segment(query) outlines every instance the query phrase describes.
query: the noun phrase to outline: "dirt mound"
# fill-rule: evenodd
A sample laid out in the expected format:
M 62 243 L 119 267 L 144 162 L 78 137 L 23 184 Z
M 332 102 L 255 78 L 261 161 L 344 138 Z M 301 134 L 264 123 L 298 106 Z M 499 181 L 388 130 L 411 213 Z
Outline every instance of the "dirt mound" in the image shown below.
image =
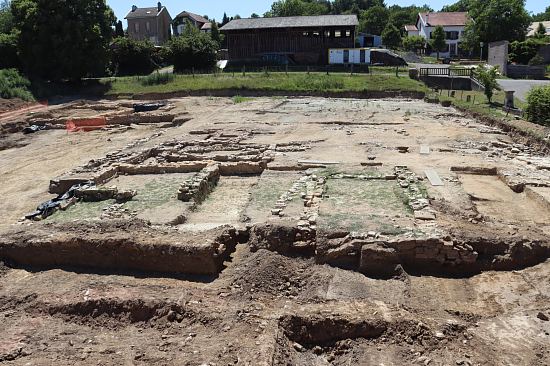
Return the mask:
M 242 259 L 242 263 L 239 267 L 238 271 L 232 275 L 233 279 L 231 285 L 238 290 L 239 294 L 268 294 L 276 297 L 307 298 L 313 296 L 308 290 L 316 283 L 318 279 L 311 267 L 315 263 L 311 259 L 292 259 L 264 249 L 261 249 L 256 252 L 248 254 Z
M 183 326 L 187 326 L 199 320 L 205 324 L 212 320 L 203 315 L 198 315 L 193 311 L 179 304 L 159 301 L 136 299 L 128 300 L 108 299 L 102 298 L 95 300 L 87 300 L 81 302 L 50 306 L 44 305 L 42 309 L 38 308 L 39 311 L 48 313 L 49 315 L 60 317 L 69 322 L 83 324 L 96 327 L 116 328 L 122 326 L 132 325 L 140 327 L 151 327 L 164 328 L 169 323 L 177 322 Z

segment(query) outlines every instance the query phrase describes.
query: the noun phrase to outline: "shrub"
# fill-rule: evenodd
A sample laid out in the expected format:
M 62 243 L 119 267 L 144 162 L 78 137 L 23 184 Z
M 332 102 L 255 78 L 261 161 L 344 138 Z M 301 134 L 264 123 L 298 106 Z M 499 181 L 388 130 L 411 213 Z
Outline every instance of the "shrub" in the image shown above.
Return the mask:
M 180 72 L 194 68 L 199 69 L 211 69 L 215 64 L 218 45 L 208 33 L 199 32 L 194 26 L 187 26 L 185 32 L 181 35 L 170 40 L 167 45 L 169 50 L 167 57 L 173 62 L 174 68 L 174 72 Z
M 140 83 L 144 86 L 157 85 L 169 83 L 175 79 L 175 76 L 171 73 L 162 73 L 156 72 L 152 74 L 140 79 Z
M 477 78 L 484 86 L 484 92 L 489 102 L 491 102 L 494 90 L 499 89 L 497 80 L 498 74 L 498 67 L 491 67 L 487 68 L 481 64 L 476 70 L 475 74 Z
M 529 61 L 529 65 L 534 66 L 544 65 L 545 63 L 544 59 L 541 55 L 537 54 Z
M 412 35 L 414 36 L 408 36 L 403 38 L 402 44 L 404 49 L 415 52 L 420 49 L 424 48 L 426 42 L 424 38 L 421 36 Z
M 530 60 L 536 56 L 541 46 L 545 44 L 544 40 L 534 38 L 530 38 L 523 42 L 514 41 L 510 44 L 509 51 L 509 60 L 516 63 L 521 64 L 528 64 Z
M 155 65 L 153 58 L 155 51 L 154 45 L 148 41 L 137 41 L 126 38 L 116 38 L 111 47 L 111 69 L 113 74 L 121 76 L 128 75 L 143 75 L 151 73 L 155 69 Z
M 5 68 L 15 68 L 19 66 L 19 62 L 17 54 L 17 33 L 8 34 L 4 34 L 0 33 L 0 69 Z
M 0 71 L 0 97 L 6 99 L 15 98 L 19 98 L 24 100 L 31 101 L 35 99 L 29 90 L 30 84 L 29 80 L 24 77 L 20 75 L 18 71 L 14 69 L 4 69 Z
M 540 87 L 534 88 L 530 91 L 527 97 L 527 107 L 525 111 L 529 121 L 543 125 L 550 126 L 550 86 Z

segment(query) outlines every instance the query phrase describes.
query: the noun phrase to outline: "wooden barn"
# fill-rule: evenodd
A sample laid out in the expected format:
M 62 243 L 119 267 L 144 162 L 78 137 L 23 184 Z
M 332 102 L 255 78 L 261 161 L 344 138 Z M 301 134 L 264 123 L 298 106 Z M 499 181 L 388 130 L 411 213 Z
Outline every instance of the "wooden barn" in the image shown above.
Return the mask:
M 226 38 L 230 63 L 265 64 L 327 65 L 328 63 L 329 48 L 354 48 L 356 31 L 358 20 L 356 15 L 324 15 L 322 16 L 308 16 L 238 19 L 233 20 L 220 29 Z

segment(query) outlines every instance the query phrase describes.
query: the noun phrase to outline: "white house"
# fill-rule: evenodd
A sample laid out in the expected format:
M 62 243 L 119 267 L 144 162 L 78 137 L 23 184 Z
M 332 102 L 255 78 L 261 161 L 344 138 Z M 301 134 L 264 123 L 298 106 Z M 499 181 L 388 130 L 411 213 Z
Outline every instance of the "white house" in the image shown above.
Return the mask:
M 550 36 L 550 21 L 543 21 L 541 22 L 533 22 L 528 28 L 528 30 L 527 37 L 531 37 L 535 36 L 536 33 L 540 24 L 542 23 L 544 28 L 545 28 L 545 35 Z
M 437 26 L 442 26 L 446 34 L 446 40 L 447 48 L 440 52 L 440 57 L 452 57 L 459 54 L 459 46 L 462 39 L 466 24 L 468 20 L 468 13 L 464 12 L 429 12 L 425 13 L 419 13 L 416 24 L 404 26 L 409 36 L 410 35 L 419 35 L 423 37 L 427 40 L 430 40 L 433 32 Z

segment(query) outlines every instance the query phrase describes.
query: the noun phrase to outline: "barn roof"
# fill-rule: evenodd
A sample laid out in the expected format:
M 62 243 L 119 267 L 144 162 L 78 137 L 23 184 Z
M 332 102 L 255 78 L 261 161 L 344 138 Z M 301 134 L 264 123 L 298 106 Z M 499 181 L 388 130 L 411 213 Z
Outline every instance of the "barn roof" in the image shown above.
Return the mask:
M 305 16 L 283 17 L 235 19 L 234 19 L 219 30 L 226 31 L 235 30 L 258 29 L 289 28 L 320 27 L 349 26 L 358 26 L 358 20 L 356 15 L 323 15 L 319 16 Z

